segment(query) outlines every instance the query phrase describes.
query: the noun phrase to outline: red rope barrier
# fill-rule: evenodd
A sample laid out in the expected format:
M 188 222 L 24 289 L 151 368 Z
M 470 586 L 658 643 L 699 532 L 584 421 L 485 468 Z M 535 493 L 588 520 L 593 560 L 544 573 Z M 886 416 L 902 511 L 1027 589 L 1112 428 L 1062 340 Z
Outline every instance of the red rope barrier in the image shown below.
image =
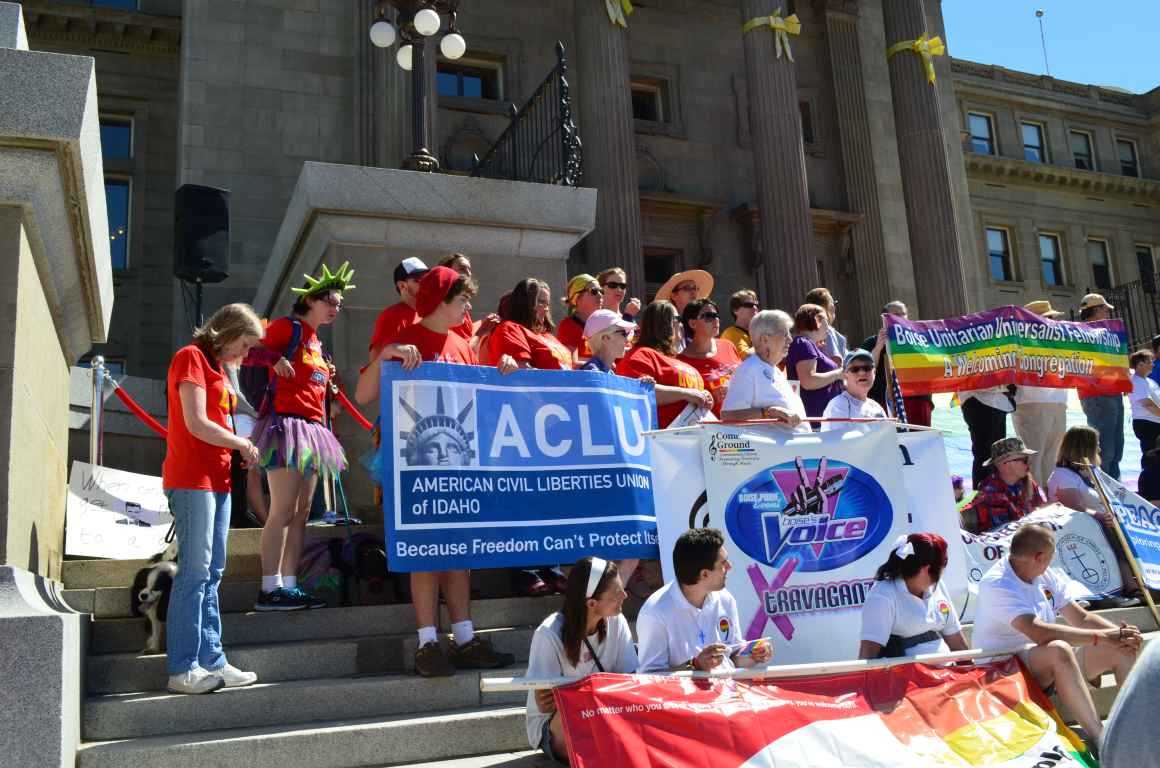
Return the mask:
M 115 386 L 113 390 L 116 395 L 129 410 L 133 413 L 148 427 L 163 438 L 167 438 L 167 430 L 125 392 L 123 388 L 119 386 Z
M 339 388 L 337 394 L 337 398 L 342 406 L 352 417 L 361 426 L 366 430 L 372 430 L 373 426 L 371 422 L 366 419 L 349 399 L 343 389 Z

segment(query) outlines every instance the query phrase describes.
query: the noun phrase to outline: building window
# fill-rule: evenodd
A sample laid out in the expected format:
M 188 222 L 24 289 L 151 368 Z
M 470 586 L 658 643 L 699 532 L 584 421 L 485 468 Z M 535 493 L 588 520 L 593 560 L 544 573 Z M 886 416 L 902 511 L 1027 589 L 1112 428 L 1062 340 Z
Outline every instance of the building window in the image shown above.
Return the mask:
M 1059 237 L 1057 235 L 1041 233 L 1038 237 L 1044 285 L 1049 287 L 1064 286 L 1064 275 Z
M 1021 132 L 1024 150 L 1024 156 L 1026 160 L 1038 163 L 1048 163 L 1046 148 L 1044 143 L 1043 128 L 1039 123 L 1023 122 L 1021 126 Z
M 1069 136 L 1075 167 L 1082 170 L 1096 170 L 1092 148 L 1092 143 L 1090 134 L 1080 131 L 1071 131 Z
M 116 8 L 130 10 L 137 10 L 138 6 L 138 0 L 88 0 L 88 3 L 94 6 Z
M 132 188 L 131 181 L 124 172 L 134 155 L 133 140 L 133 123 L 130 119 L 108 117 L 100 119 L 100 134 L 103 160 L 105 165 L 105 188 L 112 269 L 122 270 L 128 267 L 130 213 L 132 202 Z
M 978 154 L 992 155 L 996 154 L 992 126 L 992 120 L 989 115 L 978 113 L 968 113 L 968 123 L 971 140 L 972 151 Z
M 681 254 L 679 250 L 656 248 L 646 248 L 644 254 L 644 268 L 646 288 L 646 302 L 651 302 L 659 288 L 674 274 L 678 271 L 678 265 Z
M 997 228 L 986 228 L 986 237 L 989 256 L 990 273 L 992 280 L 999 282 L 1009 282 L 1014 280 L 1008 234 L 1005 229 Z
M 439 96 L 498 101 L 502 100 L 502 66 L 497 62 L 462 59 L 455 61 L 440 59 L 437 63 L 436 87 Z
M 1117 148 L 1122 175 L 1133 177 L 1139 177 L 1138 157 L 1136 145 L 1134 141 L 1123 139 L 1117 139 Z
M 1095 287 L 1101 289 L 1110 289 L 1112 285 L 1107 241 L 1091 239 L 1086 242 Z
M 1145 244 L 1136 244 L 1135 249 L 1138 268 L 1141 281 L 1146 290 L 1150 292 L 1155 290 L 1155 267 L 1152 246 Z
M 811 106 L 809 101 L 799 101 L 799 107 L 802 130 L 803 144 L 810 144 L 815 143 L 815 136 L 812 115 Z
M 667 123 L 671 121 L 671 117 L 668 102 L 668 87 L 665 80 L 651 79 L 632 80 L 630 84 L 633 115 L 633 119 L 653 123 Z

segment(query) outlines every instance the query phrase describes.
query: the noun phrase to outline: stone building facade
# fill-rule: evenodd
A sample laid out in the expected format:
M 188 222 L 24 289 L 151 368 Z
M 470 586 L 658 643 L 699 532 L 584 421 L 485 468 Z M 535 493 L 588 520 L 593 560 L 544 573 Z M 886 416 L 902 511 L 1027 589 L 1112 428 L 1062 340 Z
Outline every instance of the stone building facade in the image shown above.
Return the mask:
M 917 56 L 886 58 L 888 24 L 909 23 L 946 38 L 936 0 L 797 0 L 802 33 L 789 39 L 794 61 L 776 59 L 769 29 L 742 34 L 743 13 L 771 13 L 778 3 L 739 0 L 638 0 L 627 31 L 612 39 L 601 0 L 538 0 L 532 25 L 525 0 L 465 0 L 458 20 L 469 51 L 458 63 L 438 59 L 436 153 L 447 171 L 465 173 L 507 127 L 509 104 L 522 104 L 556 63 L 555 41 L 565 44 L 585 151 L 585 183 L 596 185 L 611 208 L 598 210 L 598 231 L 573 254 L 573 271 L 614 263 L 631 265 L 634 292 L 646 294 L 678 268 L 704 267 L 716 275 L 718 302 L 740 287 L 756 286 L 770 304 L 795 309 L 783 275 L 830 286 L 839 300 L 839 325 L 855 338 L 870 331 L 885 300 L 902 298 L 920 316 L 939 301 L 919 275 L 960 273 L 966 310 L 1046 298 L 1068 310 L 1089 287 L 1129 284 L 1153 266 L 1160 236 L 1160 91 L 1135 95 L 941 57 L 933 59 L 937 82 L 922 93 L 904 79 L 922 72 Z M 116 274 L 117 297 L 109 343 L 99 350 L 135 375 L 161 377 L 173 346 L 188 336 L 192 308 L 189 295 L 173 279 L 173 189 L 186 182 L 231 190 L 231 277 L 205 291 L 207 311 L 227 301 L 252 299 L 303 160 L 396 167 L 409 150 L 409 85 L 393 54 L 370 46 L 366 32 L 374 12 L 370 0 L 94 0 L 76 3 L 24 0 L 31 47 L 95 56 L 102 116 L 111 126 L 105 167 L 117 195 L 129 181 L 124 268 Z M 943 137 L 920 148 L 927 156 L 947 158 L 940 217 L 909 221 L 903 178 L 933 124 Z M 393 286 L 361 283 L 346 307 L 369 314 L 394 301 Z M 762 232 L 762 221 L 776 221 L 800 199 L 810 210 L 808 230 Z M 907 126 L 900 154 L 897 98 L 923 97 L 925 124 Z M 940 226 L 958 253 L 914 253 L 923 226 Z M 490 309 L 509 285 L 491 284 L 485 263 L 477 312 Z M 117 125 L 132 125 L 129 156 L 117 152 Z M 777 169 L 775 183 L 759 189 L 758 166 Z M 779 114 L 777 130 L 749 115 Z M 806 189 L 793 188 L 798 153 Z M 630 107 L 631 131 L 614 122 Z M 1118 154 L 1130 140 L 1135 164 Z M 990 142 L 970 131 L 990 125 Z

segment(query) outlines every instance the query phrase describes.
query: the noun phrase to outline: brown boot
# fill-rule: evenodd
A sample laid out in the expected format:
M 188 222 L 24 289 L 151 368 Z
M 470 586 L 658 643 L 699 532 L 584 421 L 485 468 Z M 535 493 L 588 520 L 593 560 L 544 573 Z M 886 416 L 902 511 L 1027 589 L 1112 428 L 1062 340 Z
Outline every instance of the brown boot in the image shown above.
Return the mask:
M 489 641 L 482 638 L 477 634 L 473 639 L 461 647 L 452 639 L 451 643 L 450 656 L 452 665 L 460 669 L 497 669 L 512 665 L 515 660 L 515 655 L 508 653 L 497 652 Z
M 455 670 L 437 641 L 427 643 L 416 650 L 415 657 L 415 670 L 421 677 L 448 677 L 454 675 Z

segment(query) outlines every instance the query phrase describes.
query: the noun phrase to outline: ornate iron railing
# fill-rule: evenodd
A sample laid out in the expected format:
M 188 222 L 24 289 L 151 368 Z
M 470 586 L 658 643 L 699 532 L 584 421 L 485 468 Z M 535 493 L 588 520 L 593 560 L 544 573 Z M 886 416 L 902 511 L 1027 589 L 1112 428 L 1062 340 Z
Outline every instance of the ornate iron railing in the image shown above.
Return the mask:
M 1129 349 L 1133 350 L 1140 347 L 1150 347 L 1151 338 L 1160 333 L 1160 297 L 1157 293 L 1157 281 L 1155 275 L 1147 274 L 1141 279 L 1108 289 L 1091 289 L 1101 293 L 1115 308 L 1112 315 L 1123 319 L 1129 339 Z
M 573 117 L 570 87 L 567 78 L 568 67 L 564 45 L 556 42 L 557 64 L 521 109 L 512 108 L 511 123 L 485 156 L 474 167 L 471 176 L 571 186 L 579 186 L 581 179 L 581 142 Z

